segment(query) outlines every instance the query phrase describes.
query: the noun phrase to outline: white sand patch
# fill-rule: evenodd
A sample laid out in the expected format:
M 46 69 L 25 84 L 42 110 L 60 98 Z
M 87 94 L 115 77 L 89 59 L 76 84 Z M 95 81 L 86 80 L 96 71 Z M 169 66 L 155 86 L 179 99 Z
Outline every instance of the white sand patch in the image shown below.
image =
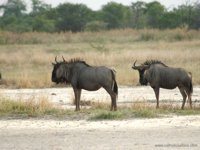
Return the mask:
M 73 91 L 71 87 L 67 88 L 58 88 L 36 89 L 0 89 L 0 93 L 1 97 L 8 98 L 12 100 L 17 100 L 21 99 L 26 100 L 34 99 L 36 100 L 40 97 L 46 97 L 50 102 L 63 104 L 68 105 L 66 104 L 71 104 L 73 99 L 74 99 L 74 95 Z M 154 93 L 152 88 L 148 86 L 140 86 L 136 87 L 119 87 L 118 98 L 118 103 L 128 103 L 138 101 L 147 101 L 155 103 L 156 102 Z M 106 102 L 110 103 L 110 97 L 108 93 L 103 89 L 101 89 L 97 91 L 90 91 L 82 90 L 81 100 L 90 101 L 102 102 Z M 182 97 L 177 87 L 176 89 L 172 90 L 160 89 L 160 102 L 165 101 L 182 103 Z M 196 86 L 193 93 L 192 100 L 198 102 L 200 101 L 200 87 Z

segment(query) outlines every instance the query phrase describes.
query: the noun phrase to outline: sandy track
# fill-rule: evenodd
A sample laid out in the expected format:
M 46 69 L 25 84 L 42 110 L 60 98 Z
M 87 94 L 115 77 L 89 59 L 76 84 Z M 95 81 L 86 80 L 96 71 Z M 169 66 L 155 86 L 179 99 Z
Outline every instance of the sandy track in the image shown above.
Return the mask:
M 34 149 L 50 150 L 79 149 L 87 150 L 90 149 L 124 149 L 169 149 L 200 149 L 200 116 L 187 116 L 181 117 L 173 116 L 173 117 L 158 119 L 137 119 L 118 121 L 104 121 L 90 122 L 84 120 L 76 121 L 66 121 L 44 120 L 36 120 L 32 119 L 28 120 L 0 120 L 0 150 L 7 150 L 14 149 L 21 150 Z

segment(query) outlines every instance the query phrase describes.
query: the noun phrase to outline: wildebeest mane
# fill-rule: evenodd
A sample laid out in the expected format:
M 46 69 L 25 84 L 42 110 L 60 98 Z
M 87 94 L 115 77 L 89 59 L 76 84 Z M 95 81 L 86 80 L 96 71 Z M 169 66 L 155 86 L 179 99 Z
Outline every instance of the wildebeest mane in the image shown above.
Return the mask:
M 148 60 L 144 62 L 143 65 L 147 65 L 160 64 L 166 67 L 169 67 L 162 62 L 158 60 Z
M 84 61 L 83 60 L 78 58 L 73 58 L 75 59 L 72 59 L 66 62 L 67 63 L 82 63 L 86 65 L 87 66 L 91 66 L 89 65 Z

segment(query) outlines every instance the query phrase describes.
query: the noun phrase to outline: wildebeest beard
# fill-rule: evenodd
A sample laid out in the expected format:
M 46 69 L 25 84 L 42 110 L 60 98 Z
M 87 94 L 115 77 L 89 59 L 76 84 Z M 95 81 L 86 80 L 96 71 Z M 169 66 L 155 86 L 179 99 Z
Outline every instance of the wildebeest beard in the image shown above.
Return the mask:
M 56 84 L 63 83 L 65 83 L 66 82 L 64 78 L 59 78 L 61 79 L 57 80 Z
M 68 82 L 65 76 L 61 75 L 63 76 L 57 77 L 55 72 L 53 72 L 52 77 L 52 81 L 56 83 L 56 84 L 63 83 L 68 83 Z
M 57 84 L 62 83 L 66 83 L 66 84 L 70 82 L 68 81 L 64 78 L 58 78 L 60 79 L 56 78 L 52 78 L 52 82 L 55 82 Z
M 148 81 L 144 78 L 140 80 L 140 84 L 143 85 L 147 85 L 148 83 Z
M 66 78 L 65 76 L 64 76 L 57 78 L 55 74 L 52 76 L 52 81 L 56 83 L 57 84 L 62 83 L 60 84 L 64 83 L 69 84 L 70 83 Z
M 147 85 L 148 83 L 148 82 L 144 75 L 144 72 L 139 72 L 140 76 L 140 80 L 139 80 L 141 85 Z
M 63 83 L 66 81 L 65 78 L 62 77 L 58 78 L 56 76 L 55 70 L 52 75 L 52 82 L 55 82 L 56 84 Z

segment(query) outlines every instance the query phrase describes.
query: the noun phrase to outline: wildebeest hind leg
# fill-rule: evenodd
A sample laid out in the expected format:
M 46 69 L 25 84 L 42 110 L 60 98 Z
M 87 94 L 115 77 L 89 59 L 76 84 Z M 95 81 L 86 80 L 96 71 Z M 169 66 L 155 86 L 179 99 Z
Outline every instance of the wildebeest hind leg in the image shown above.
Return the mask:
M 117 109 L 116 99 L 117 95 L 113 92 L 111 88 L 110 89 L 106 89 L 105 87 L 105 89 L 109 94 L 111 98 L 111 106 L 110 110 L 112 111 L 112 110 L 116 111 Z
M 188 90 L 186 90 L 187 95 L 188 97 L 188 101 L 190 105 L 190 108 L 192 108 L 192 103 L 191 96 L 191 92 Z
M 184 89 L 185 88 L 179 87 L 179 89 L 183 98 L 183 101 L 181 109 L 184 109 L 184 107 L 186 100 L 187 96 Z
M 115 112 L 117 110 L 116 99 L 116 94 L 115 93 L 111 96 L 112 102 L 112 106 Z

